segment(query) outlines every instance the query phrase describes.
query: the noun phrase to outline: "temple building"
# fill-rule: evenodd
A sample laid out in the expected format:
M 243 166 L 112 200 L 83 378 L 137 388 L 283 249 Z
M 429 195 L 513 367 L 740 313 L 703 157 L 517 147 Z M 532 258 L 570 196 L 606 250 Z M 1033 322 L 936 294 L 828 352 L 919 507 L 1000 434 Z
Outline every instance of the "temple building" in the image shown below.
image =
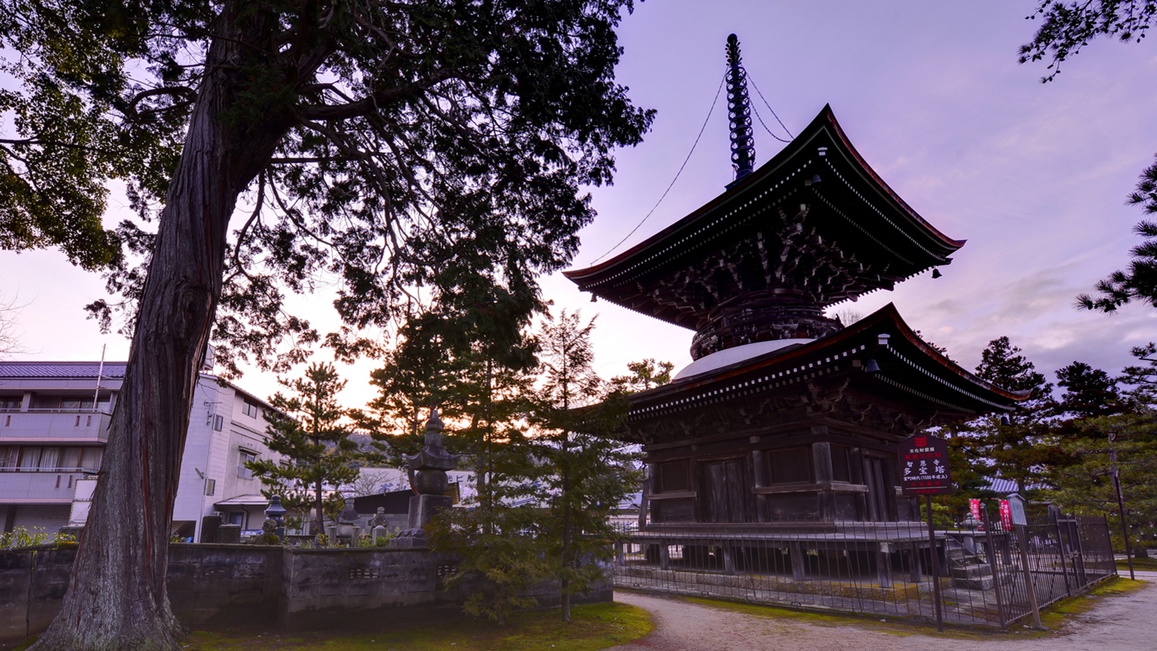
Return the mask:
M 930 271 L 935 278 L 965 242 L 948 237 L 929 224 L 883 181 L 856 150 L 829 107 L 825 106 L 806 128 L 769 161 L 756 168 L 738 45 L 729 39 L 732 148 L 736 177 L 723 193 L 637 246 L 596 266 L 564 272 L 583 291 L 636 312 L 692 330 L 691 362 L 671 383 L 633 396 L 628 421 L 629 437 L 642 445 L 650 473 L 645 491 L 651 530 L 762 532 L 836 529 L 842 523 L 893 523 L 917 520 L 916 499 L 900 496 L 896 452 L 898 442 L 923 429 L 1010 409 L 1026 396 L 996 387 L 968 372 L 920 339 L 891 304 L 848 326 L 825 314 L 828 308 Z

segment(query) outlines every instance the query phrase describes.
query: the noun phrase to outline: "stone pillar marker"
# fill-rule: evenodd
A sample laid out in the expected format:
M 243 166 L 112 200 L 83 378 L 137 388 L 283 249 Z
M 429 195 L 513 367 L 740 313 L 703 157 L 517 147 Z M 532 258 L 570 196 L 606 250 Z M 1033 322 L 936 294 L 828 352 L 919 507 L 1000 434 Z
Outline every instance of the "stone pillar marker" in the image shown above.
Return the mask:
M 377 546 L 379 538 L 386 536 L 387 532 L 388 519 L 384 512 L 384 507 L 379 506 L 376 510 L 376 514 L 368 521 L 368 526 L 371 531 L 373 545 Z
M 426 427 L 424 447 L 415 455 L 407 455 L 407 463 L 410 473 L 411 486 L 417 494 L 410 498 L 407 529 L 391 541 L 391 546 L 406 547 L 425 547 L 427 543 L 424 527 L 435 513 L 453 505 L 452 498 L 445 495 L 448 485 L 447 471 L 453 470 L 456 466 L 459 456 L 451 454 L 444 448 L 442 434 L 443 424 L 438 415 L 436 407 L 432 407 Z

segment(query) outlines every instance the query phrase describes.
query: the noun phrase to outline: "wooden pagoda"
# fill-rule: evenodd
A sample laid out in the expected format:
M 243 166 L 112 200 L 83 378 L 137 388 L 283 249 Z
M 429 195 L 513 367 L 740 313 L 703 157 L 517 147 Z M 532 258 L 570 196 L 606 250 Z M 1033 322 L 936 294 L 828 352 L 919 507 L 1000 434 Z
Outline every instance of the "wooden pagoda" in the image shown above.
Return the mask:
M 849 523 L 915 521 L 915 501 L 898 495 L 896 444 L 921 429 L 1009 409 L 1027 396 L 1000 389 L 972 375 L 922 341 L 890 305 L 847 327 L 823 313 L 831 305 L 879 290 L 952 261 L 948 258 L 964 244 L 937 231 L 886 185 L 854 148 L 827 105 L 805 129 L 768 162 L 748 172 L 739 160 L 737 178 L 722 194 L 644 242 L 597 266 L 564 272 L 581 289 L 625 308 L 693 330 L 692 361 L 670 384 L 634 395 L 629 415 L 629 437 L 642 445 L 649 471 L 650 528 L 761 530 Z M 741 129 L 733 113 L 733 152 L 751 153 Z

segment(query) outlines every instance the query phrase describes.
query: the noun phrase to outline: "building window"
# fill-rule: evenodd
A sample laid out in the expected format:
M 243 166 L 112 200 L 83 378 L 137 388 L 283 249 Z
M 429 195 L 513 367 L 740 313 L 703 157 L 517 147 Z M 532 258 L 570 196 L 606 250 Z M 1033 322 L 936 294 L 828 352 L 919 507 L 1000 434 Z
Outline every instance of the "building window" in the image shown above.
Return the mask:
M 237 472 L 237 476 L 242 479 L 253 479 L 253 471 L 246 466 L 247 462 L 254 462 L 257 458 L 257 453 L 242 449 L 239 452 L 239 462 Z
M 216 431 L 223 431 L 223 416 L 219 415 L 215 415 L 213 418 L 213 429 Z
M 97 447 L 86 447 L 81 450 L 80 455 L 80 466 L 82 470 L 93 472 L 99 471 L 102 459 L 102 449 Z
M 38 470 L 42 448 L 38 447 L 22 447 L 20 453 L 19 465 L 21 470 L 26 471 L 33 471 Z
M 47 472 L 56 471 L 59 467 L 60 448 L 54 447 L 45 447 L 42 451 L 39 466 L 40 469 Z
M 244 400 L 243 405 L 243 413 L 247 416 L 254 418 L 257 418 L 259 414 L 259 408 L 255 405 Z
M 213 496 L 215 493 L 216 479 L 206 479 L 205 484 L 205 496 Z

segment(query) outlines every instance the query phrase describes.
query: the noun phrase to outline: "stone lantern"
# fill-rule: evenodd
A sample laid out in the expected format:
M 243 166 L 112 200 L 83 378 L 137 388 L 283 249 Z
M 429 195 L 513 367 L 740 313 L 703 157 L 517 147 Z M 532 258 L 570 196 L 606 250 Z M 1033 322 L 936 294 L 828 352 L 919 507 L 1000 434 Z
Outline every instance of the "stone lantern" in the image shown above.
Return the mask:
M 284 540 L 285 536 L 284 519 L 287 511 L 282 504 L 280 495 L 274 495 L 270 497 L 270 502 L 264 513 L 267 519 L 273 521 L 273 532 L 279 539 Z
M 426 425 L 425 444 L 417 454 L 406 457 L 412 487 L 416 494 L 410 498 L 407 530 L 390 542 L 395 546 L 415 547 L 426 546 L 424 527 L 437 511 L 453 506 L 453 499 L 445 494 L 448 487 L 447 471 L 453 470 L 456 466 L 459 456 L 451 454 L 444 448 L 442 434 L 443 426 L 436 409 L 432 407 L 430 417 Z
M 355 508 L 355 499 L 351 497 L 344 498 L 344 507 L 338 516 L 337 521 L 337 538 L 343 540 L 348 540 L 351 546 L 356 546 L 360 533 L 360 529 L 357 525 L 359 521 L 359 515 Z

